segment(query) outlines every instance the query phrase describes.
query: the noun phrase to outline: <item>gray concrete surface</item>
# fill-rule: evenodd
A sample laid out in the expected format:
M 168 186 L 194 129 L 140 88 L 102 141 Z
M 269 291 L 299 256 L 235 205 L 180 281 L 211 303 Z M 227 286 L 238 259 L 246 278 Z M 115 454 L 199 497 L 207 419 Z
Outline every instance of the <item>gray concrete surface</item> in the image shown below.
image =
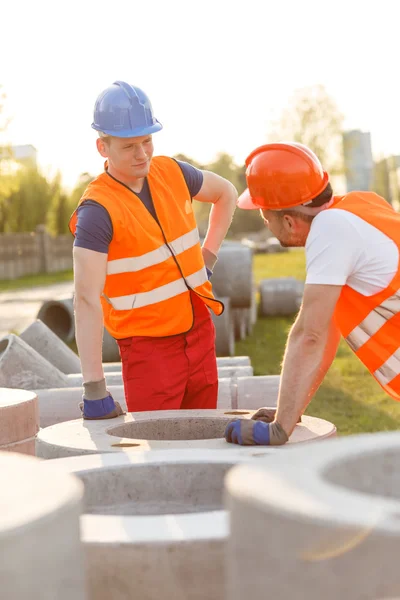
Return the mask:
M 81 419 L 62 423 L 40 430 L 36 442 L 37 456 L 48 459 L 87 454 L 125 452 L 149 450 L 165 450 L 210 449 L 227 451 L 232 448 L 232 444 L 227 443 L 223 437 L 225 428 L 228 422 L 235 417 L 250 418 L 254 411 L 241 411 L 217 409 L 218 410 L 196 410 L 162 411 L 132 413 L 110 420 L 85 421 Z M 335 426 L 327 421 L 303 415 L 302 423 L 298 423 L 287 444 L 281 447 L 257 447 L 257 451 L 265 455 L 285 451 L 291 445 L 330 437 L 336 434 Z M 241 452 L 255 451 L 255 446 L 241 448 Z
M 135 598 L 150 600 L 161 598 L 168 600 L 222 600 L 225 596 L 225 573 L 224 556 L 228 530 L 227 516 L 223 510 L 222 500 L 224 477 L 228 470 L 237 463 L 260 459 L 252 457 L 253 451 L 245 455 L 233 447 L 225 453 L 205 450 L 143 452 L 132 454 L 82 456 L 45 462 L 43 466 L 50 474 L 54 470 L 78 476 L 85 485 L 85 513 L 80 520 L 86 560 L 90 600 L 129 600 Z
M 306 598 L 310 600 L 373 600 L 394 598 L 400 594 L 400 576 L 398 572 L 398 550 L 400 543 L 400 480 L 399 476 L 400 448 L 400 434 L 396 432 L 352 436 L 319 443 L 310 453 L 311 446 L 294 447 L 272 461 L 265 460 L 251 466 L 236 467 L 227 475 L 226 484 L 225 505 L 230 514 L 231 534 L 228 545 L 227 597 L 232 600 L 276 598 Z
M 42 469 L 42 463 L 33 457 L 4 453 L 0 453 L 0 547 L 1 551 L 0 570 L 0 597 L 5 600 L 86 600 L 82 546 L 80 541 L 79 520 L 82 508 L 83 485 L 77 478 L 69 474 L 55 471 L 50 474 Z

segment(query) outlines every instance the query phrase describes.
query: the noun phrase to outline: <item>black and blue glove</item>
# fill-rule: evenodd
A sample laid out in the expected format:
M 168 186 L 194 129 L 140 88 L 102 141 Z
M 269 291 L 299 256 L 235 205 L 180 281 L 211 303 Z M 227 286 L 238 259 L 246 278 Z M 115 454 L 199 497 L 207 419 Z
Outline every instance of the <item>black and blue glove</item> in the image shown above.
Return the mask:
M 108 419 L 117 417 L 125 414 L 125 413 L 119 403 L 115 401 L 106 388 L 105 379 L 100 381 L 84 383 L 83 403 L 80 404 L 83 419 L 95 420 L 100 419 Z

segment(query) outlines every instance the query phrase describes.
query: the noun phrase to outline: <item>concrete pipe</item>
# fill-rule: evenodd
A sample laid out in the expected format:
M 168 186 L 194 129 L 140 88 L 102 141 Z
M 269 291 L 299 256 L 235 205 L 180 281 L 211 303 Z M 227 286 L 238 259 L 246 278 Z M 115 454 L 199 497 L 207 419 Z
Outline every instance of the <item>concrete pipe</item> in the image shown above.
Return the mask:
M 227 599 L 240 600 L 247 596 L 253 600 L 263 600 L 267 598 L 306 598 L 310 600 L 335 600 L 339 598 L 355 600 L 389 600 L 399 596 L 398 551 L 400 543 L 400 480 L 398 476 L 398 467 L 400 459 L 400 437 L 398 432 L 352 436 L 319 443 L 317 452 L 308 445 L 289 449 L 272 461 L 266 460 L 251 466 L 235 467 L 226 477 L 225 505 L 230 514 L 231 535 L 228 544 Z
M 304 284 L 292 277 L 286 278 L 266 279 L 260 282 L 260 312 L 261 316 L 290 315 L 297 313 L 300 307 L 304 288 Z
M 235 340 L 240 341 L 245 339 L 247 334 L 247 312 L 251 309 L 232 309 L 232 313 L 234 325 L 234 332 Z
M 0 388 L 0 451 L 16 452 L 33 455 L 35 454 L 35 437 L 39 429 L 39 412 L 38 399 L 35 393 L 23 390 Z
M 218 378 L 243 377 L 253 376 L 253 369 L 249 366 L 233 366 L 231 367 L 228 366 L 224 367 L 218 367 Z M 113 372 L 106 372 L 106 381 L 108 386 L 112 386 L 123 385 L 122 374 L 120 370 Z M 81 374 L 77 373 L 78 374 L 70 374 L 67 376 L 68 382 L 67 387 L 71 388 L 74 387 L 82 386 L 83 382 L 83 378 Z
M 245 455 L 233 447 L 230 451 L 223 452 L 204 450 L 142 452 L 133 454 L 93 455 L 46 461 L 42 467 L 50 473 L 54 470 L 79 477 L 85 486 L 85 513 L 81 518 L 81 533 L 85 555 L 89 598 L 95 600 L 139 598 L 143 600 L 162 598 L 169 600 L 222 600 L 225 596 L 225 550 L 229 531 L 227 514 L 223 509 L 222 497 L 225 475 L 230 468 L 239 463 L 260 460 L 249 454 Z
M 40 427 L 44 428 L 56 424 L 82 417 L 79 405 L 82 401 L 82 386 L 71 388 L 61 388 L 36 390 L 39 402 Z M 218 398 L 217 407 L 229 409 L 232 407 L 232 398 L 236 393 L 235 378 L 220 378 L 218 388 Z M 123 385 L 107 385 L 108 389 L 112 395 L 114 399 L 120 403 L 124 410 L 127 410 Z
M 226 366 L 251 366 L 251 359 L 247 356 L 235 356 L 231 357 L 230 356 L 226 357 L 217 357 L 217 364 L 218 368 Z M 105 373 L 110 372 L 121 370 L 121 362 L 115 362 L 111 363 L 107 363 L 103 364 L 103 368 Z
M 0 387 L 25 389 L 26 390 L 60 387 L 65 387 L 67 384 L 67 377 L 61 372 L 21 339 L 13 334 L 9 334 L 0 340 Z
M 218 297 L 230 297 L 232 308 L 249 308 L 251 304 L 251 299 L 253 287 L 253 257 L 251 249 L 239 243 L 223 244 L 218 255 L 218 260 L 215 266 L 212 278 L 213 289 Z
M 74 310 L 72 297 L 67 297 L 53 300 L 49 300 L 43 303 L 37 315 L 37 319 L 41 320 L 48 327 L 59 337 L 66 342 L 72 342 L 75 336 Z
M 183 410 L 130 413 L 112 420 L 84 421 L 80 419 L 59 424 L 40 430 L 36 440 L 36 452 L 39 457 L 48 459 L 87 454 L 158 450 L 217 449 L 227 451 L 233 446 L 226 442 L 223 436 L 227 424 L 236 416 L 249 419 L 255 411 L 216 409 L 218 410 Z M 335 435 L 336 430 L 333 424 L 323 420 L 303 415 L 301 423 L 297 424 L 289 440 L 288 444 L 282 447 L 268 447 L 256 448 L 265 455 L 283 451 L 291 444 L 314 440 Z M 254 446 L 240 448 L 244 453 L 254 451 Z
M 79 358 L 46 324 L 39 320 L 35 320 L 32 324 L 22 331 L 20 338 L 39 353 L 43 357 L 65 374 L 76 373 L 80 372 L 81 366 Z
M 276 408 L 279 385 L 279 376 L 264 376 L 252 377 L 227 377 L 218 379 L 218 393 L 217 408 L 238 410 L 256 409 L 266 405 Z M 59 423 L 79 418 L 81 414 L 79 404 L 82 400 L 82 386 L 35 390 L 38 396 L 39 402 L 40 426 L 44 428 Z M 123 385 L 107 385 L 108 389 L 114 398 L 126 411 L 126 403 Z
M 84 572 L 84 559 L 80 536 L 79 521 L 82 508 L 83 485 L 76 477 L 55 470 L 51 474 L 44 469 L 41 462 L 31 457 L 0 452 L 0 488 L 1 492 L 0 535 L 1 558 L 0 566 L 1 597 L 5 600 L 86 600 Z
M 211 313 L 216 332 L 216 343 L 215 341 L 217 355 L 222 356 L 233 356 L 235 352 L 235 346 L 234 325 L 230 300 L 230 298 L 224 297 L 225 298 L 218 298 L 224 303 L 225 309 L 221 316 L 217 316 L 213 313 Z

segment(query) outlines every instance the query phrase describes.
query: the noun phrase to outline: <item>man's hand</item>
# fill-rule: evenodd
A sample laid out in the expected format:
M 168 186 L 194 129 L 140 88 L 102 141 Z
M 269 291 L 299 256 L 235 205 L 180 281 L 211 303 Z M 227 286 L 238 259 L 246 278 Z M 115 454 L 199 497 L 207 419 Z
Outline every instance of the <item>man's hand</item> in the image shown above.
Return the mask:
M 271 423 L 266 423 L 260 420 L 248 419 L 240 419 L 230 422 L 227 426 L 225 432 L 225 438 L 227 442 L 242 445 L 284 445 L 288 440 L 288 436 L 280 425 L 275 421 Z
M 125 414 L 119 403 L 114 401 L 111 395 L 106 388 L 105 379 L 101 380 L 102 381 L 83 383 L 84 388 L 83 403 L 80 404 L 83 419 L 95 420 L 100 419 L 108 419 L 117 417 Z
M 275 419 L 276 413 L 276 409 L 272 408 L 269 408 L 263 407 L 259 409 L 252 415 L 251 419 L 254 420 L 262 421 L 265 423 L 272 423 Z M 301 422 L 301 415 L 300 415 L 297 422 Z

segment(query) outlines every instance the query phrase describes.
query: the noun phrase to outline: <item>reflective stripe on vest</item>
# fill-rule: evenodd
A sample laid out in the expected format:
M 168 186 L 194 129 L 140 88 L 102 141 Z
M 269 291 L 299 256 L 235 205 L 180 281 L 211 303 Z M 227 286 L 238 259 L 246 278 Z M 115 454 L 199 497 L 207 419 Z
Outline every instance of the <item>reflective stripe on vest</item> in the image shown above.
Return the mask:
M 169 299 L 188 291 L 188 287 L 194 289 L 208 281 L 207 273 L 205 267 L 187 277 L 185 281 L 184 277 L 175 281 L 146 292 L 111 298 L 106 298 L 115 310 L 126 310 L 137 309 Z
M 157 249 L 139 256 L 117 259 L 108 261 L 107 266 L 107 274 L 109 275 L 127 272 L 137 272 L 146 268 L 159 264 L 163 262 L 171 257 L 171 249 L 175 257 L 196 245 L 200 241 L 198 229 L 194 229 L 169 243 L 168 246 L 164 244 Z
M 359 352 L 366 343 L 370 341 L 372 337 L 376 335 L 382 327 L 400 314 L 400 289 L 396 293 L 373 309 L 360 324 L 345 338 L 350 347 L 355 353 Z M 372 373 L 383 386 L 391 387 L 389 383 L 399 376 L 400 372 L 400 345 L 383 364 Z M 392 389 L 397 393 L 398 389 Z
M 396 294 L 387 299 L 370 312 L 367 316 L 346 338 L 346 340 L 355 353 L 373 336 L 376 334 L 383 325 L 397 314 L 400 313 L 400 289 Z

